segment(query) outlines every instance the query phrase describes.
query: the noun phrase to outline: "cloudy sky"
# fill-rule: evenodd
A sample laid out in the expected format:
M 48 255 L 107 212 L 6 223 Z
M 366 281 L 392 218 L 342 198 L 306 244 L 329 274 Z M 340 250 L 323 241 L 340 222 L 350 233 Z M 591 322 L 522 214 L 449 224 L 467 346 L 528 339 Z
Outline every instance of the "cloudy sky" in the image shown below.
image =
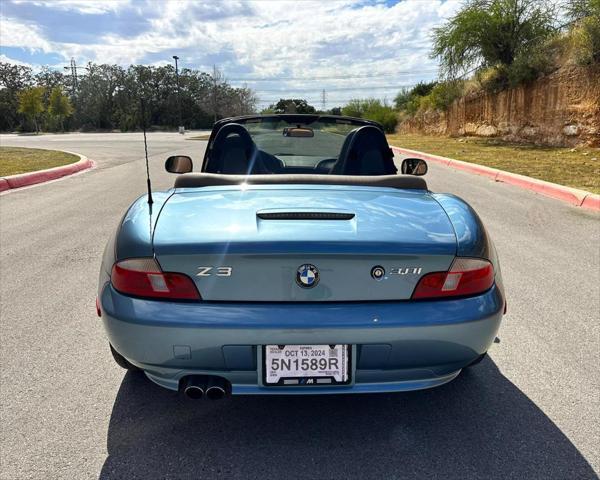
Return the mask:
M 170 0 L 0 0 L 0 60 L 62 69 L 73 57 L 80 66 L 89 61 L 101 63 L 158 65 L 172 62 L 172 55 L 179 55 L 181 66 L 210 71 L 215 64 L 233 86 L 247 85 L 256 90 L 262 107 L 284 96 L 300 96 L 321 107 L 322 90 L 326 90 L 327 108 L 345 103 L 351 98 L 368 97 L 386 98 L 391 101 L 402 86 L 410 86 L 421 80 L 435 79 L 437 72 L 437 62 L 428 58 L 431 28 L 438 25 L 455 12 L 460 4 L 458 0 L 335 0 L 322 1 L 302 0 L 215 0 L 209 1 Z

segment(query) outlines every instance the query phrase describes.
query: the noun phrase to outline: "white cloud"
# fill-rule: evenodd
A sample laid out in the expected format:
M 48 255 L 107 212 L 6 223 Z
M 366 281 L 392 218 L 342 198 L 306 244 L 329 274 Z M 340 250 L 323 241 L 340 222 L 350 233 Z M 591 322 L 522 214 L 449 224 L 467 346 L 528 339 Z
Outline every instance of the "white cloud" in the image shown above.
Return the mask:
M 53 48 L 50 42 L 44 38 L 40 28 L 34 24 L 22 22 L 16 19 L 0 16 L 0 44 L 4 47 L 18 47 L 27 49 L 31 51 L 40 50 L 44 52 L 51 52 Z
M 391 96 L 398 86 L 435 76 L 437 63 L 428 57 L 430 46 L 430 30 L 456 11 L 460 0 L 404 0 L 392 6 L 381 3 L 367 4 L 362 0 L 312 1 L 252 1 L 198 2 L 192 0 L 136 1 L 117 0 L 102 2 L 89 2 L 85 0 L 35 1 L 57 10 L 72 10 L 84 14 L 101 15 L 110 11 L 122 16 L 138 14 L 148 21 L 149 27 L 137 35 L 100 32 L 97 42 L 81 44 L 52 41 L 43 35 L 40 26 L 25 23 L 17 19 L 2 19 L 2 44 L 59 53 L 65 60 L 73 56 L 80 62 L 90 61 L 123 64 L 145 62 L 155 64 L 167 63 L 173 54 L 179 54 L 184 65 L 199 68 L 209 68 L 215 61 L 228 77 L 273 77 L 273 84 L 248 82 L 251 87 L 262 89 L 261 98 L 277 96 L 277 92 L 266 92 L 281 87 L 287 91 L 314 88 L 338 88 L 339 93 L 331 93 L 329 97 L 369 96 Z M 311 78 L 340 77 L 316 82 Z M 278 77 L 307 79 L 277 81 Z M 77 29 L 77 25 L 68 25 L 72 29 Z
M 75 11 L 84 14 L 89 14 L 98 15 L 113 11 L 117 11 L 130 4 L 130 0 L 32 0 L 13 0 L 13 3 L 18 4 L 24 4 L 47 7 L 67 11 Z
M 8 63 L 29 67 L 33 69 L 39 69 L 39 66 L 35 65 L 8 57 L 4 54 L 0 54 L 0 62 L 3 63 Z

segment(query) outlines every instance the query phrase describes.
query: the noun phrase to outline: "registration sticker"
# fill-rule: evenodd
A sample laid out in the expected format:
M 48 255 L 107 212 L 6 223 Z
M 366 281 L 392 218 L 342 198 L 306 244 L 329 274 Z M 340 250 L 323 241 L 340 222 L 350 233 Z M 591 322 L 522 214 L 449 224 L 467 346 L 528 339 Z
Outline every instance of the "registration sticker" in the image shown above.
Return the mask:
M 350 350 L 348 345 L 265 345 L 264 350 L 264 385 L 296 386 L 317 385 L 337 385 L 350 383 Z

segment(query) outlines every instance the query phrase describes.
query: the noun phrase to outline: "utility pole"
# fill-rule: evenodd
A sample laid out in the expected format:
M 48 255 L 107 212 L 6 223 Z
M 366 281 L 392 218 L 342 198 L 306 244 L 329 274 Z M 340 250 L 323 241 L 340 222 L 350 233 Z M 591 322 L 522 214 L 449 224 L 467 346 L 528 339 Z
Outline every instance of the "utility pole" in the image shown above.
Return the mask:
M 213 105 L 214 121 L 216 124 L 217 118 L 217 70 L 216 65 L 213 64 L 213 90 L 212 94 L 213 98 Z
M 178 62 L 179 58 L 176 54 L 172 57 L 175 61 L 175 69 L 176 77 L 177 95 L 178 107 L 179 123 L 178 130 L 180 134 L 185 134 L 185 128 L 183 125 L 182 118 L 181 99 L 180 90 L 180 86 L 178 70 Z
M 326 91 L 327 90 L 323 89 L 321 94 L 321 98 L 322 110 L 324 112 L 326 111 L 327 101 L 327 96 Z
M 70 70 L 71 72 L 72 88 L 72 96 L 75 97 L 77 88 L 78 88 L 78 84 L 77 69 L 82 67 L 77 67 L 74 57 L 72 57 L 70 62 L 70 66 L 65 66 L 64 69 L 66 70 Z

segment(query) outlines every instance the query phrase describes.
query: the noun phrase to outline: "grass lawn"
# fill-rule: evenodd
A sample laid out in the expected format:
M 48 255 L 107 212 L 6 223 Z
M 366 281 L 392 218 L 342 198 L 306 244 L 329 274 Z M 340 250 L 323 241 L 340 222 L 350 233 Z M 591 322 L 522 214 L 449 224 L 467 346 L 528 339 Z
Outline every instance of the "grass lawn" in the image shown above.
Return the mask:
M 575 150 L 568 148 L 542 147 L 533 145 L 504 143 L 498 140 L 473 137 L 452 138 L 439 136 L 430 136 L 415 134 L 396 134 L 387 136 L 390 145 L 411 149 L 495 168 L 597 193 L 600 193 L 600 148 L 579 148 Z
M 78 156 L 64 152 L 49 150 L 14 147 L 0 147 L 0 177 L 46 169 L 73 163 L 79 160 Z

